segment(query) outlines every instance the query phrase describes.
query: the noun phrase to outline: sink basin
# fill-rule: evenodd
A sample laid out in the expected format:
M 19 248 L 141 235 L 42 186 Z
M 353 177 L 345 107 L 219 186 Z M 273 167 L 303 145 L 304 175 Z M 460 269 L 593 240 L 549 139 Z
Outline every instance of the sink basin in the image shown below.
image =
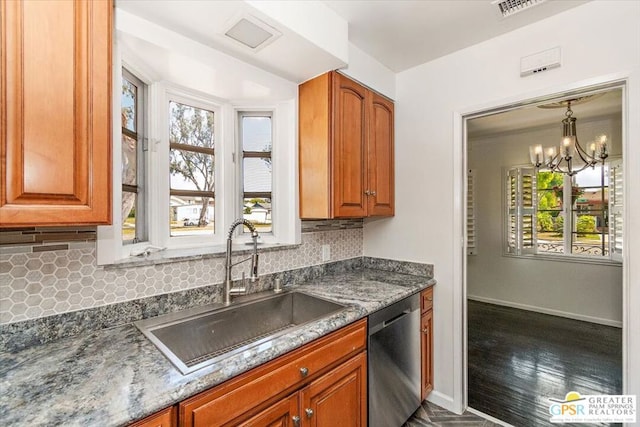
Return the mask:
M 320 319 L 343 309 L 344 305 L 339 304 L 298 292 L 289 292 L 281 294 L 274 294 L 270 292 L 267 296 L 247 297 L 228 307 L 218 304 L 186 310 L 136 322 L 135 324 L 184 375 L 214 363 L 222 359 L 256 346 L 312 321 Z

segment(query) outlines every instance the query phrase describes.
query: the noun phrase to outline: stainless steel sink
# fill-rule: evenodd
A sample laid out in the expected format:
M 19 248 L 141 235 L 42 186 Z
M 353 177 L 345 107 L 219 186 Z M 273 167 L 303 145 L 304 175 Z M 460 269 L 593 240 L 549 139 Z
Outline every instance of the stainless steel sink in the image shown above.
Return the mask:
M 276 294 L 270 293 L 266 296 L 249 296 L 227 307 L 218 304 L 186 310 L 136 322 L 135 324 L 184 375 L 214 363 L 220 360 L 263 343 L 307 323 L 327 316 L 345 307 L 339 304 L 298 292 L 291 292 Z

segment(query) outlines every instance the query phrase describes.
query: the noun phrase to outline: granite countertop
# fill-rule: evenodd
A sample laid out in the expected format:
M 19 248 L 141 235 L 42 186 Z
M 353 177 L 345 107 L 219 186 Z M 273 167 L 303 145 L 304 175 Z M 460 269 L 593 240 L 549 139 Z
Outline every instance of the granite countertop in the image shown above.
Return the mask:
M 125 425 L 183 400 L 368 315 L 377 310 L 434 284 L 435 280 L 425 277 L 371 269 L 361 269 L 355 271 L 329 274 L 293 287 L 297 290 L 348 305 L 345 309 L 259 346 L 187 375 L 182 375 L 133 324 L 129 324 L 60 340 L 12 353 L 0 353 L 0 419 L 3 425 L 22 426 L 112 426 Z

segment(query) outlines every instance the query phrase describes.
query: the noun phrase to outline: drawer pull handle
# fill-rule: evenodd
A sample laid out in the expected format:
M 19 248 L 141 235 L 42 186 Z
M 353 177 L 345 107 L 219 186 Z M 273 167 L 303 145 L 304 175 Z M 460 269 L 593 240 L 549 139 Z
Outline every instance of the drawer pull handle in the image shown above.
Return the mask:
M 430 297 L 427 297 L 427 300 L 431 302 L 433 301 L 433 297 L 432 296 L 428 296 Z
M 311 418 L 313 416 L 314 412 L 311 408 L 306 408 L 305 411 L 307 418 Z
M 303 378 L 307 376 L 309 372 L 308 368 L 304 367 L 300 368 L 300 373 Z
M 299 427 L 300 425 L 300 417 L 296 415 L 297 416 L 293 416 L 292 419 L 294 427 Z

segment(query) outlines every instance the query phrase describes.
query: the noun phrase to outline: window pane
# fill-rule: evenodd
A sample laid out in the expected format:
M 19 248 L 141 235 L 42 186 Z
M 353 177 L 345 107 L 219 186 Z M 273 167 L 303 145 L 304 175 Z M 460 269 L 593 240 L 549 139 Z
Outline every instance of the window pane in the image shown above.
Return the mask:
M 242 116 L 242 142 L 244 151 L 265 152 L 271 151 L 272 147 L 272 132 L 271 117 L 265 116 Z
M 170 149 L 170 188 L 178 190 L 214 191 L 214 156 L 208 154 L 193 152 L 182 150 Z
M 136 119 L 136 113 L 137 87 L 123 77 L 121 105 L 122 123 L 123 128 L 129 129 L 133 132 L 137 132 Z
M 271 206 L 271 198 L 245 198 L 244 201 L 243 218 L 253 223 L 259 233 L 272 232 Z M 243 231 L 248 232 L 248 228 L 245 226 Z
M 213 235 L 214 229 L 214 200 L 213 196 L 214 186 L 214 113 L 207 110 L 171 101 L 170 106 L 170 192 L 170 236 L 199 235 Z M 209 193 L 211 197 L 206 194 L 181 195 L 180 190 L 196 191 Z M 183 145 L 177 147 L 173 144 Z
M 122 238 L 124 242 L 133 242 L 136 237 L 136 211 L 135 207 L 137 206 L 137 194 L 132 192 L 122 191 Z
M 137 151 L 138 149 L 136 140 L 124 134 L 122 136 L 122 184 L 137 185 Z
M 170 234 L 172 237 L 176 236 L 199 235 L 213 235 L 214 229 L 214 203 L 212 198 L 192 197 L 194 198 L 185 197 L 171 196 L 170 201 Z
M 272 186 L 272 164 L 270 158 L 244 158 L 244 168 L 243 172 L 244 178 L 244 192 L 271 192 Z
M 214 149 L 214 112 L 170 101 L 170 143 L 186 144 L 200 147 Z
M 562 213 L 562 194 L 563 174 L 546 171 L 542 171 L 537 173 L 537 200 L 537 253 L 564 253 L 564 248 L 563 235 L 564 217 Z

